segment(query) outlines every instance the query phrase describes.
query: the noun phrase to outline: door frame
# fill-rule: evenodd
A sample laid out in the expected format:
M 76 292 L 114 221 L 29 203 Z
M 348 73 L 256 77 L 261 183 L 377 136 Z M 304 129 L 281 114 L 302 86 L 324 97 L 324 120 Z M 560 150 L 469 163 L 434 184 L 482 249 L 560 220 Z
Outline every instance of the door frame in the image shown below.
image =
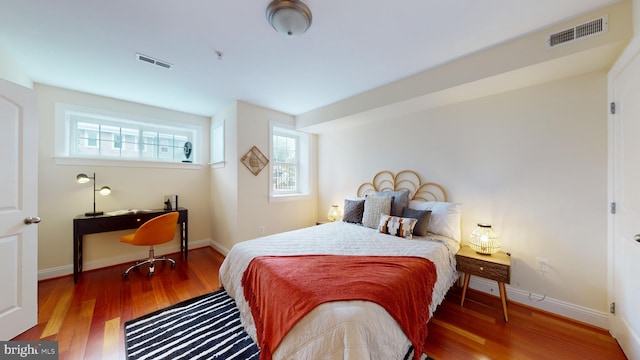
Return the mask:
M 640 37 L 633 38 L 623 52 L 609 71 L 607 79 L 608 93 L 608 99 L 607 106 L 610 107 L 616 101 L 615 86 L 615 79 L 622 73 L 632 61 L 640 61 Z M 616 214 L 608 208 L 607 233 L 607 250 L 608 274 L 607 299 L 609 304 L 615 304 L 616 298 L 616 272 L 615 268 L 616 252 Z M 609 205 L 616 203 L 616 158 L 617 154 L 616 149 L 616 137 L 617 123 L 616 116 L 609 107 L 608 112 L 608 194 Z M 613 337 L 617 339 L 620 345 L 625 344 L 624 350 L 632 353 L 625 353 L 627 357 L 631 358 L 640 357 L 640 340 L 637 335 L 630 328 L 620 329 L 624 324 L 616 318 L 616 314 L 610 311 L 608 315 L 609 323 L 609 331 Z

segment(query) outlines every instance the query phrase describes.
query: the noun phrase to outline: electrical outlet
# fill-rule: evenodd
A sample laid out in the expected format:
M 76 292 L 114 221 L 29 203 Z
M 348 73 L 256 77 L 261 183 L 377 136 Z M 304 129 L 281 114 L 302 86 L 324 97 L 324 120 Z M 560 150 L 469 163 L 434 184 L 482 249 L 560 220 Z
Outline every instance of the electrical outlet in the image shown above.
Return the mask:
M 537 269 L 539 271 L 543 273 L 546 273 L 550 271 L 550 263 L 548 258 L 546 258 L 536 257 Z
M 260 235 L 264 235 L 265 233 L 265 227 L 263 226 L 259 226 L 259 229 L 258 230 Z

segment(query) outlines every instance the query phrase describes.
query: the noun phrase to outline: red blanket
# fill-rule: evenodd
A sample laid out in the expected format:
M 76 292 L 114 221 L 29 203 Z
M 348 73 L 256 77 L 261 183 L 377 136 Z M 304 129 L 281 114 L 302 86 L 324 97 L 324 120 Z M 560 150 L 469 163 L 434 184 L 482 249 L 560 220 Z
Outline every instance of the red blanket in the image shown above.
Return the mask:
M 290 329 L 302 318 L 320 304 L 333 301 L 358 300 L 370 301 L 381 305 L 398 323 L 412 343 L 415 349 L 415 359 L 419 359 L 427 334 L 427 324 L 433 288 L 437 277 L 435 266 L 431 261 L 420 257 L 311 255 L 304 256 L 263 256 L 254 258 L 243 275 L 242 282 L 245 297 L 251 309 L 257 330 L 258 344 L 261 350 L 261 359 L 271 359 L 273 352 Z

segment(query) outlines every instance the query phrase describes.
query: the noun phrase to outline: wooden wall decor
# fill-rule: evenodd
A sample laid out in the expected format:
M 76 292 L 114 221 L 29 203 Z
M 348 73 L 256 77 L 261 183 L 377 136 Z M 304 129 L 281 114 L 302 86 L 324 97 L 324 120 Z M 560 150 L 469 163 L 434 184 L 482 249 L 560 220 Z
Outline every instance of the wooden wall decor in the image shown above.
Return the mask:
M 403 170 L 395 174 L 389 170 L 385 170 L 377 173 L 371 182 L 361 184 L 357 191 L 357 196 L 364 197 L 368 194 L 379 191 L 389 191 L 408 190 L 410 194 L 409 197 L 411 200 L 432 201 L 447 201 L 447 196 L 446 192 L 442 186 L 436 183 L 430 182 L 423 183 L 418 173 L 412 170 Z
M 260 173 L 263 168 L 267 165 L 269 161 L 263 153 L 255 146 L 254 146 L 241 158 L 241 162 L 256 176 Z

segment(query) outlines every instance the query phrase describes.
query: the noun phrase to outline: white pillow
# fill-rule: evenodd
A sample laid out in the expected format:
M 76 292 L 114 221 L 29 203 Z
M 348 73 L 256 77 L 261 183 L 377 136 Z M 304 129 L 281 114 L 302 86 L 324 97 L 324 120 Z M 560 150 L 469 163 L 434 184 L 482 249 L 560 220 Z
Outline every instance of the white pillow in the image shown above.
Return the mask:
M 426 201 L 413 200 L 409 202 L 409 208 L 417 210 L 431 210 L 431 216 L 428 228 L 429 232 L 449 237 L 454 239 L 459 242 L 461 241 L 461 203 Z

